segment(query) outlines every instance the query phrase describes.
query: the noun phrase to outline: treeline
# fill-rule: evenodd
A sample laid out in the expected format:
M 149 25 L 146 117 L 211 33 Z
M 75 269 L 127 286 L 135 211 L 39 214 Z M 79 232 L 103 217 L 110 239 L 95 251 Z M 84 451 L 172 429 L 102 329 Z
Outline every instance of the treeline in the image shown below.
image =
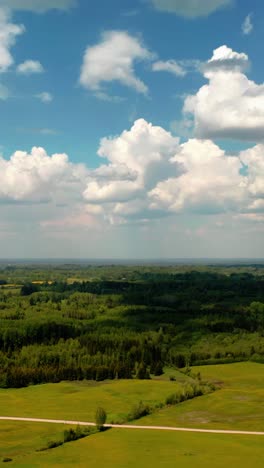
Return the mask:
M 164 295 L 177 294 L 174 298 L 176 304 L 180 303 L 184 300 L 188 302 L 188 298 L 204 304 L 211 301 L 220 302 L 227 300 L 231 303 L 236 297 L 240 303 L 245 301 L 242 299 L 264 300 L 264 276 L 245 273 L 242 274 L 234 273 L 229 276 L 213 273 L 199 273 L 194 271 L 181 274 L 142 274 L 142 279 L 136 282 L 122 281 L 85 281 L 69 283 L 60 281 L 54 281 L 51 285 L 47 282 L 41 285 L 28 283 L 24 285 L 21 290 L 21 295 L 28 295 L 41 290 L 45 290 L 60 293 L 72 293 L 76 292 L 98 294 L 96 295 L 117 294 L 123 294 L 123 303 L 142 304 L 152 304 L 157 305 L 157 299 L 160 298 L 160 303 L 164 303 Z M 171 305 L 172 298 L 168 296 L 168 301 Z
M 5 290 L 5 284 L 0 290 L 0 386 L 5 387 L 17 387 L 44 382 L 57 382 L 61 380 L 90 379 L 97 381 L 118 378 L 147 378 L 161 373 L 164 366 L 175 366 L 179 368 L 206 363 L 228 362 L 250 359 L 264 361 L 264 277 L 243 272 L 231 274 L 188 272 L 174 274 L 142 271 L 137 273 L 138 281 L 114 280 L 70 282 L 60 281 L 34 283 L 28 281 L 15 291 Z

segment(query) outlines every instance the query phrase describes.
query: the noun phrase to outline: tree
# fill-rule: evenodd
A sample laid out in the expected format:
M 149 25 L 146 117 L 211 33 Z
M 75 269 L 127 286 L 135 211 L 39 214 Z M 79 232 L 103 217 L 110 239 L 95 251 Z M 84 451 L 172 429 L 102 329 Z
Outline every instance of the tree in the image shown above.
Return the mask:
M 101 431 L 103 430 L 103 427 L 106 421 L 107 417 L 106 411 L 101 407 L 98 407 L 96 411 L 95 417 L 96 425 L 98 430 Z
M 136 377 L 139 379 L 150 379 L 150 376 L 148 371 L 147 368 L 144 363 L 140 363 L 138 367 Z
M 24 296 L 28 296 L 35 292 L 38 292 L 39 290 L 39 286 L 35 284 L 31 283 L 26 283 L 28 284 L 24 284 L 21 288 L 21 295 Z
M 156 365 L 154 370 L 154 374 L 155 376 L 159 376 L 163 374 L 164 373 L 163 370 L 162 362 L 160 361 L 158 361 Z

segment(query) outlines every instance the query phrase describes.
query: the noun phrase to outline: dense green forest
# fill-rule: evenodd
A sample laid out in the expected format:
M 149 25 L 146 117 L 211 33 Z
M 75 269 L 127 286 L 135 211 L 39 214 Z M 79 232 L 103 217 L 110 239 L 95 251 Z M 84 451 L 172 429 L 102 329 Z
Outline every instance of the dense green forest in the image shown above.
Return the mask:
M 194 267 L 175 265 L 160 266 L 84 265 L 2 265 L 0 267 L 0 387 L 18 387 L 45 382 L 88 379 L 101 380 L 119 378 L 149 378 L 153 375 L 160 375 L 165 365 L 180 368 L 202 364 L 251 360 L 264 362 L 264 265 L 231 265 Z

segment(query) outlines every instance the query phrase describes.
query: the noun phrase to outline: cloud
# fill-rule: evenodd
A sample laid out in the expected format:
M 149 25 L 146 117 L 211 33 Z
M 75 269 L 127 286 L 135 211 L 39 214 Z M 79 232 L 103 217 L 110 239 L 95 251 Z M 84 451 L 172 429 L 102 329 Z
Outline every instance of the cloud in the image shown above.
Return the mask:
M 226 138 L 250 141 L 262 141 L 264 133 L 264 84 L 258 84 L 253 81 L 249 80 L 243 71 L 248 67 L 249 61 L 246 54 L 235 52 L 226 46 L 222 46 L 214 51 L 213 57 L 208 61 L 204 68 L 204 77 L 210 82 L 200 88 L 197 94 L 187 96 L 184 103 L 183 111 L 185 115 L 192 115 L 195 125 L 195 135 L 201 138 Z
M 254 28 L 252 20 L 252 13 L 247 15 L 243 23 L 242 24 L 242 32 L 244 35 L 248 35 L 252 32 Z
M 148 89 L 144 82 L 137 77 L 135 73 L 134 66 L 136 61 L 147 61 L 151 59 L 152 55 L 144 46 L 138 38 L 130 35 L 124 31 L 108 31 L 103 34 L 100 42 L 96 45 L 87 47 L 84 55 L 80 78 L 80 84 L 87 89 L 98 93 L 102 91 L 102 84 L 108 82 L 117 81 L 123 85 L 135 89 L 138 93 L 146 94 Z
M 210 77 L 210 72 L 214 73 L 218 71 L 241 71 L 246 70 L 249 66 L 249 61 L 248 56 L 244 53 L 239 53 L 233 50 L 225 45 L 223 45 L 213 51 L 213 55 L 211 59 L 204 65 L 203 70 L 206 77 Z
M 247 183 L 249 192 L 254 198 L 254 205 L 259 204 L 260 199 L 262 202 L 262 207 L 264 210 L 263 200 L 264 202 L 264 144 L 259 144 L 255 146 L 240 153 L 240 158 L 242 162 L 247 168 Z
M 117 104 L 125 101 L 126 99 L 125 97 L 110 95 L 102 91 L 99 91 L 94 94 L 96 98 L 102 101 L 113 103 L 117 103 Z
M 250 218 L 257 219 L 264 213 L 264 144 L 259 144 L 236 155 L 230 155 L 210 140 L 191 139 L 179 145 L 179 139 L 161 127 L 153 125 L 142 119 L 138 119 L 129 130 L 125 130 L 119 136 L 101 139 L 98 155 L 107 161 L 95 169 L 89 169 L 86 165 L 72 163 L 66 154 L 54 154 L 49 156 L 43 148 L 34 147 L 31 152 L 17 151 L 8 159 L 0 158 L 0 209 L 6 206 L 4 221 L 8 217 L 30 217 L 30 222 L 40 224 L 47 230 L 52 229 L 59 230 L 65 227 L 73 229 L 81 225 L 97 226 L 136 224 L 146 224 L 172 215 L 228 215 L 235 216 L 246 215 Z M 18 212 L 18 206 L 24 211 Z M 33 206 L 35 212 L 30 211 Z
M 228 155 L 210 140 L 200 140 L 192 139 L 182 145 L 179 153 L 175 155 L 172 162 L 183 166 L 185 170 L 183 174 L 176 178 L 170 178 L 164 182 L 159 182 L 149 195 L 152 200 L 151 207 L 176 212 L 188 211 L 208 214 L 230 211 L 239 211 L 247 199 L 246 180 L 240 173 L 242 164 L 238 157 L 232 157 Z
M 59 132 L 57 130 L 49 128 L 38 128 L 40 129 L 35 129 L 35 132 L 40 134 L 43 135 L 50 135 L 54 136 L 59 134 Z
M 164 217 L 176 213 L 216 214 L 227 213 L 246 213 L 264 210 L 264 145 L 258 145 L 235 156 L 227 153 L 210 140 L 191 139 L 179 146 L 179 140 L 160 127 L 154 126 L 143 119 L 138 119 L 131 129 L 123 132 L 119 137 L 102 139 L 98 153 L 102 157 L 106 158 L 108 162 L 89 172 L 86 187 L 83 193 L 84 199 L 90 204 L 103 207 L 104 217 L 112 224 L 121 224 Z
M 20 74 L 28 75 L 32 74 L 36 74 L 43 73 L 44 71 L 44 69 L 42 65 L 39 61 L 29 60 L 27 60 L 17 66 L 17 72 Z
M 82 181 L 85 177 L 86 171 L 82 165 L 74 165 L 70 163 L 66 154 L 54 154 L 50 157 L 43 148 L 34 147 L 29 154 L 22 151 L 16 151 L 8 161 L 0 156 L 0 199 L 1 203 L 14 202 L 42 203 L 55 199 L 57 203 L 67 200 L 74 191 L 79 199 L 83 184 Z
M 179 139 L 173 136 L 160 127 L 154 126 L 143 119 L 138 119 L 134 124 L 131 129 L 124 131 L 119 137 L 102 139 L 98 153 L 102 157 L 107 158 L 109 164 L 104 164 L 90 172 L 86 188 L 83 193 L 84 199 L 90 203 L 103 204 L 106 219 L 113 223 L 122 224 L 126 216 L 141 217 L 143 213 L 148 211 L 147 192 L 156 186 L 158 181 L 166 179 L 172 174 L 176 175 L 182 169 L 176 165 L 172 165 L 170 160 L 177 150 L 179 143 Z
M 188 18 L 192 18 L 204 16 L 207 16 L 219 9 L 233 4 L 233 0 L 150 0 L 154 7 L 158 10 L 170 13 L 174 13 L 180 16 Z
M 0 0 L 0 7 L 4 7 L 13 10 L 30 11 L 39 13 L 43 13 L 49 10 L 55 9 L 58 10 L 67 10 L 73 7 L 77 4 L 77 0 Z
M 6 72 L 11 65 L 12 65 L 14 61 L 12 56 L 10 52 L 11 47 L 15 44 L 16 38 L 19 35 L 23 33 L 25 29 L 22 25 L 18 25 L 11 23 L 10 14 L 5 10 L 0 8 L 0 73 Z
M 36 98 L 37 98 L 43 102 L 44 103 L 49 103 L 53 101 L 53 95 L 51 93 L 47 92 L 42 92 L 38 94 L 37 93 Z
M 157 72 L 158 71 L 165 71 L 173 74 L 177 76 L 184 77 L 186 74 L 186 70 L 179 64 L 174 60 L 169 60 L 165 61 L 157 61 L 152 64 L 152 70 Z

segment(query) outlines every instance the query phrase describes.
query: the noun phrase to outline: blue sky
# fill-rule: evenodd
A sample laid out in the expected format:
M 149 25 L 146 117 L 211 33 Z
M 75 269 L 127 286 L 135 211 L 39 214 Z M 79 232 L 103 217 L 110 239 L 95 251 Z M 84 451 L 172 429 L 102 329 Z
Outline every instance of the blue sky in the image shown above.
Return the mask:
M 264 99 L 262 47 L 264 36 L 264 6 L 257 0 L 114 0 L 83 1 L 77 0 L 0 0 L 0 219 L 0 257 L 106 257 L 110 258 L 209 257 L 263 257 L 264 187 Z

